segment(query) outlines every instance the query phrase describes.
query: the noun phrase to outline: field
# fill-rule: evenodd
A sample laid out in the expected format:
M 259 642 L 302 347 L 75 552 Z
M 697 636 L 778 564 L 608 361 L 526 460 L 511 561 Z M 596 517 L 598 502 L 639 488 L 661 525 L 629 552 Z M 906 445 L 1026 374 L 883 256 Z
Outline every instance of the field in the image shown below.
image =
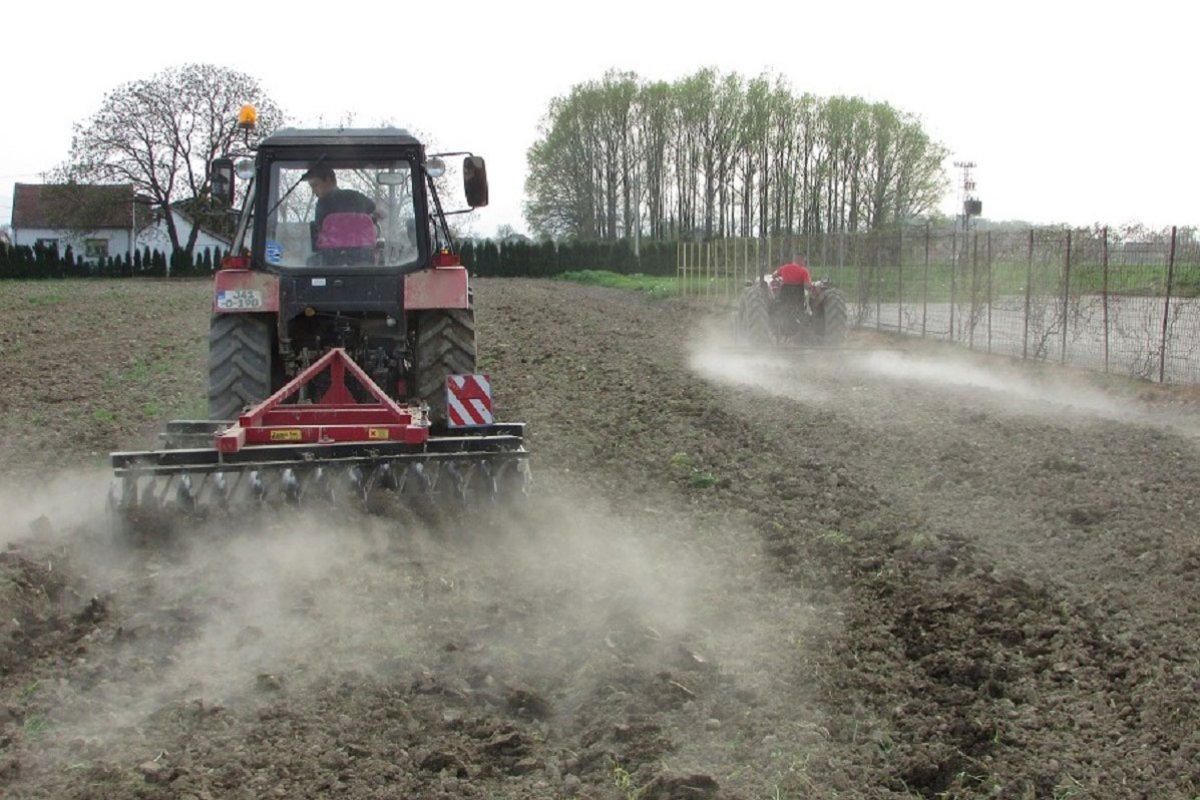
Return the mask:
M 425 527 L 347 512 L 285 513 L 193 529 L 151 550 L 114 544 L 104 527 L 107 452 L 150 445 L 166 419 L 202 413 L 209 285 L 201 282 L 6 283 L 0 286 L 0 636 L 0 796 L 20 798 L 639 798 L 1200 798 L 1200 409 L 1194 389 L 1143 385 L 979 356 L 941 345 L 858 334 L 850 352 L 729 352 L 708 307 L 687 298 L 566 281 L 493 280 L 475 283 L 482 367 L 494 377 L 500 417 L 530 423 L 535 489 L 524 507 Z

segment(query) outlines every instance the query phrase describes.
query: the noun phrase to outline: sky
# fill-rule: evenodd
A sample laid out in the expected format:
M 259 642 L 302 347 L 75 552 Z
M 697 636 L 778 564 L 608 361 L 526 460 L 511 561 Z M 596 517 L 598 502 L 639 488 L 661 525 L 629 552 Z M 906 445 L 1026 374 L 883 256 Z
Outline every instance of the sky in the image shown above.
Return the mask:
M 970 161 L 984 219 L 1072 225 L 1198 225 L 1200 102 L 1195 81 L 1200 5 L 1152 0 L 1123 4 L 1012 0 L 1005 2 L 794 2 L 683 3 L 616 0 L 594 6 L 517 0 L 425 5 L 367 0 L 345 5 L 209 2 L 202 6 L 114 0 L 90 4 L 44 0 L 8 7 L 0 68 L 6 104 L 0 138 L 0 225 L 10 222 L 14 182 L 35 182 L 69 155 L 72 127 L 97 112 L 106 92 L 173 66 L 204 61 L 255 77 L 296 126 L 351 116 L 364 126 L 386 121 L 423 132 L 442 150 L 469 150 L 487 158 L 491 205 L 471 215 L 472 232 L 488 236 L 501 224 L 528 231 L 521 212 L 528 150 L 552 99 L 612 68 L 634 72 L 643 80 L 677 80 L 707 66 L 749 78 L 765 73 L 783 76 L 797 93 L 857 96 L 915 114 L 929 134 L 948 148 L 946 195 L 938 210 L 952 216 L 960 206 L 961 173 L 951 162 Z

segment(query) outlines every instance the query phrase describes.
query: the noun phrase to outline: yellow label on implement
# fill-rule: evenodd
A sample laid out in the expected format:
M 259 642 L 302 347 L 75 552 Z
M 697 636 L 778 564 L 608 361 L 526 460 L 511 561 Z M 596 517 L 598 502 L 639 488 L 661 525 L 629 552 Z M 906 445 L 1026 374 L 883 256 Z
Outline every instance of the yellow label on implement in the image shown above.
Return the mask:
M 390 439 L 390 431 L 386 428 L 368 428 L 368 438 L 372 440 L 383 439 Z
M 270 441 L 302 441 L 302 431 L 299 429 L 278 429 L 270 431 Z

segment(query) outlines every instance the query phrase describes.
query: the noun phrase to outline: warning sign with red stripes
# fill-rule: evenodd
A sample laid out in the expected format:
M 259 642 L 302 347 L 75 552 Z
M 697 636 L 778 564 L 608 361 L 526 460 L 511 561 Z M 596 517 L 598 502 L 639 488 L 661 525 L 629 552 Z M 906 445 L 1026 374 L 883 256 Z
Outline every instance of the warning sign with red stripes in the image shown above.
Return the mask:
M 494 420 L 489 376 L 481 374 L 453 375 L 447 377 L 447 414 L 449 426 L 457 428 L 492 425 Z

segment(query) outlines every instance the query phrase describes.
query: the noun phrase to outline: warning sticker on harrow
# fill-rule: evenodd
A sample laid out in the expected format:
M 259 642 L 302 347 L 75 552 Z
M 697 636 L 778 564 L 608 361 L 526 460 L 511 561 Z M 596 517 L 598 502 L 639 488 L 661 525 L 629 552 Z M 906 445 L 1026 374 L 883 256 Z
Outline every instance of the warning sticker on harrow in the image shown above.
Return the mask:
M 368 438 L 373 440 L 390 439 L 390 431 L 386 428 L 368 428 Z
M 488 426 L 493 424 L 492 400 L 489 376 L 482 374 L 472 375 L 452 375 L 447 377 L 447 414 L 449 426 L 454 428 Z
M 276 429 L 270 431 L 270 441 L 302 441 L 302 433 L 300 429 Z

